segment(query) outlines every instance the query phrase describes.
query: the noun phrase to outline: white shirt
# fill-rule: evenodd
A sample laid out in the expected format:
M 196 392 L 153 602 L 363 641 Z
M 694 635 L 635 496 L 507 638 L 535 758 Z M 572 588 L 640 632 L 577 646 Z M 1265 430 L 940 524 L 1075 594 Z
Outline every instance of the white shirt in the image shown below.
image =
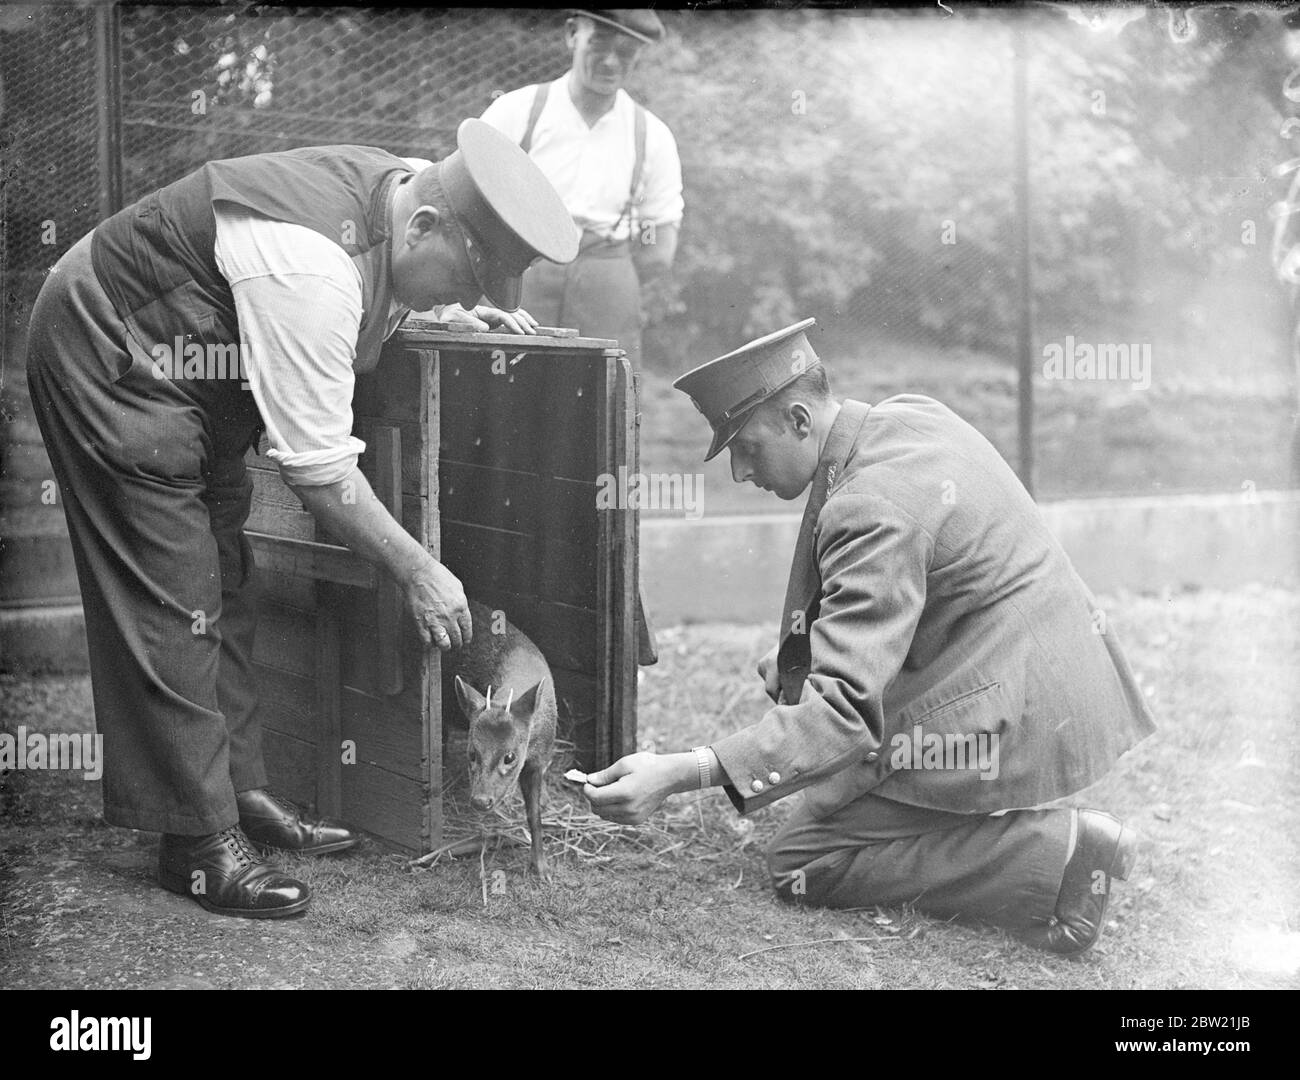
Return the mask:
M 362 281 L 360 272 L 342 247 L 308 227 L 276 221 L 234 204 L 222 202 L 213 207 L 216 226 L 215 263 L 233 290 L 246 378 L 266 428 L 272 457 L 287 484 L 324 485 L 344 479 L 355 467 L 366 444 L 351 434 L 356 346 L 362 315 Z M 392 300 L 385 337 L 391 335 L 409 311 Z
M 362 275 L 343 248 L 308 227 L 280 222 L 231 203 L 220 202 L 213 207 L 216 226 L 215 262 L 233 290 L 246 375 L 270 442 L 268 456 L 278 464 L 284 482 L 305 486 L 326 485 L 343 479 L 354 469 L 366 443 L 352 436 L 356 349 L 362 314 Z M 393 333 L 410 311 L 391 299 L 384 339 Z M 431 163 L 426 159 L 402 158 L 416 173 Z M 434 307 L 428 315 L 437 320 L 446 308 Z
M 579 227 L 622 239 L 631 235 L 627 217 L 616 232 L 611 233 L 628 200 L 635 161 L 635 102 L 620 88 L 613 107 L 590 128 L 571 100 L 567 75 L 553 82 L 534 130 L 529 155 L 552 184 Z M 679 223 L 683 214 L 681 167 L 674 136 L 663 122 L 646 109 L 646 145 L 642 179 L 644 197 L 635 210 L 639 222 L 666 225 Z M 524 136 L 536 91 L 531 85 L 500 96 L 483 112 L 482 119 L 519 144 Z

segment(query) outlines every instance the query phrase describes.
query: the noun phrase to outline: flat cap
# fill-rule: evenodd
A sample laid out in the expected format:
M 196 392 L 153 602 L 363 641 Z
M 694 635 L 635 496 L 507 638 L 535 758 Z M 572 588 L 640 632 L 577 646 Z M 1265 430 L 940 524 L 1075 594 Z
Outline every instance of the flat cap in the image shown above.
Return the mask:
M 674 381 L 673 386 L 688 395 L 713 428 L 714 436 L 704 461 L 712 460 L 738 434 L 756 407 L 820 362 L 805 333 L 816 321 L 810 318 L 759 338 L 733 351 L 691 370 Z
M 661 41 L 665 35 L 665 29 L 658 15 L 652 9 L 615 9 L 600 11 L 577 9 L 570 9 L 571 14 L 585 17 L 614 28 L 647 44 L 655 44 Z
M 439 163 L 439 177 L 450 206 L 464 237 L 465 247 L 479 285 L 490 302 L 505 311 L 519 307 L 522 274 L 540 258 L 563 264 L 572 261 L 578 253 L 579 231 L 557 192 L 529 156 L 514 142 L 480 119 L 465 119 L 457 130 L 457 150 Z

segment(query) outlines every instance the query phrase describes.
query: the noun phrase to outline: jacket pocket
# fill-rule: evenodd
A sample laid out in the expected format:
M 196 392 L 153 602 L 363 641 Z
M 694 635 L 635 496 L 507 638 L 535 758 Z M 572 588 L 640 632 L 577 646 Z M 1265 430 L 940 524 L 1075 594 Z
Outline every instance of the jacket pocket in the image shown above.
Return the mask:
M 992 680 L 981 685 L 965 691 L 941 703 L 930 708 L 909 720 L 910 725 L 932 725 L 937 721 L 951 718 L 951 714 L 969 709 L 1001 688 L 1001 681 Z

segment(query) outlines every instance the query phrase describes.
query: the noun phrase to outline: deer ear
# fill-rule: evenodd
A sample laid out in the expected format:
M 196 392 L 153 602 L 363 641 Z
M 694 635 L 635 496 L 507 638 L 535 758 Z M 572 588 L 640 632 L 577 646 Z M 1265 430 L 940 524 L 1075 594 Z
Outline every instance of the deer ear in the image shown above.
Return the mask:
M 516 718 L 525 719 L 530 719 L 535 712 L 540 690 L 547 679 L 544 679 L 516 698 L 512 704 L 510 711 Z
M 552 677 L 546 676 L 538 683 L 534 712 L 547 708 L 554 710 L 556 706 L 554 683 Z
M 468 719 L 483 710 L 485 706 L 485 697 L 458 675 L 455 678 L 455 686 L 457 698 L 461 708 Z

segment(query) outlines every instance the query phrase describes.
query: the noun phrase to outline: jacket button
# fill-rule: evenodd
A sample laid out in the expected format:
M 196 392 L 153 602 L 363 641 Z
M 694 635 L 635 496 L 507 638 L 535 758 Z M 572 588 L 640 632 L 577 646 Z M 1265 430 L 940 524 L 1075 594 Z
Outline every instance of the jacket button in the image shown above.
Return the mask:
M 755 793 L 759 793 L 764 789 L 764 785 L 761 780 L 756 779 L 751 782 L 751 790 Z
M 873 763 L 877 760 L 879 756 L 877 752 L 873 751 L 867 755 L 865 760 L 869 763 Z
M 768 781 L 770 785 L 776 785 L 780 783 L 781 778 L 779 773 L 774 771 L 769 774 Z

